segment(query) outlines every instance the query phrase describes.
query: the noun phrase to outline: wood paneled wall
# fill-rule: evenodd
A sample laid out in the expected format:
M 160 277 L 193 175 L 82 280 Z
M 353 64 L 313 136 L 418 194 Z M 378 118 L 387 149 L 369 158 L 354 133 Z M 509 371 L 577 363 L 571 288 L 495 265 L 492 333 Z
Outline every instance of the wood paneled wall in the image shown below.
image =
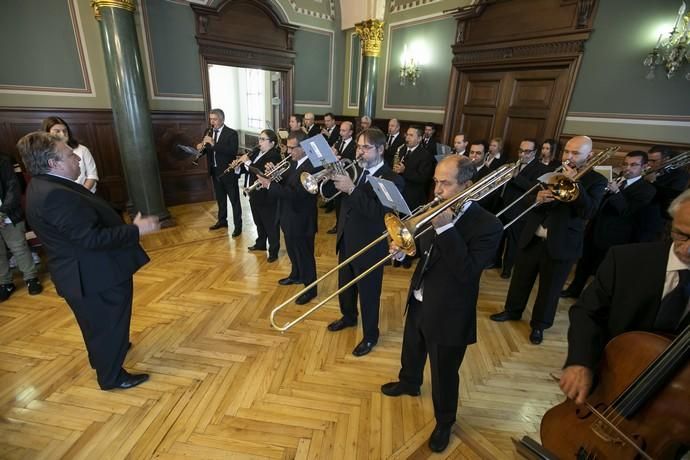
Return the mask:
M 117 138 L 114 128 L 111 110 L 52 109 L 32 109 L 0 108 L 0 151 L 18 158 L 16 143 L 22 136 L 32 131 L 39 130 L 43 119 L 49 116 L 59 116 L 69 124 L 75 138 L 90 149 L 96 162 L 99 178 L 98 193 L 117 207 L 124 207 L 128 199 Z M 213 200 L 212 186 L 208 176 L 205 159 L 195 168 L 191 163 L 191 159 L 176 148 L 177 144 L 192 145 L 198 143 L 207 124 L 204 113 L 200 112 L 152 112 L 154 138 L 166 205 L 172 205 Z

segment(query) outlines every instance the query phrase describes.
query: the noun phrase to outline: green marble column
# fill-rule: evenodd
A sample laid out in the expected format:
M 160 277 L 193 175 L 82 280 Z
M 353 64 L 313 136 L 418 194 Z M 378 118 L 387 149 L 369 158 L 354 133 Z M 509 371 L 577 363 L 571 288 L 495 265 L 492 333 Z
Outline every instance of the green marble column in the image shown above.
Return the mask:
M 151 118 L 134 20 L 135 0 L 93 0 L 91 4 L 94 9 L 96 18 L 99 22 L 110 91 L 114 122 L 129 198 L 135 213 L 139 211 L 145 215 L 157 215 L 167 226 L 172 223 L 164 202 L 159 167 L 156 155 Z
M 368 116 L 374 119 L 376 108 L 376 91 L 378 75 L 378 64 L 383 36 L 383 21 L 372 19 L 356 24 L 356 32 L 360 37 L 362 45 L 362 70 L 360 86 L 359 103 L 359 116 Z

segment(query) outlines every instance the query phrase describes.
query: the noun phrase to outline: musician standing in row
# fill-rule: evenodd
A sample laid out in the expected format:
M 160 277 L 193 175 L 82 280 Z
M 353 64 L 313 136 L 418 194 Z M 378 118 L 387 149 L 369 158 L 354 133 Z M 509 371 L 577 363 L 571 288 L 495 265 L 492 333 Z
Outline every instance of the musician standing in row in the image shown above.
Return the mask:
M 277 198 L 269 195 L 266 189 L 262 187 L 248 195 L 253 219 L 257 229 L 257 237 L 254 244 L 248 247 L 248 251 L 265 251 L 268 247 L 268 255 L 267 262 L 271 263 L 277 260 L 280 247 L 280 239 L 279 226 L 277 218 Z M 245 154 L 240 159 L 247 174 L 247 187 L 253 186 L 257 179 L 256 171 L 265 172 L 267 164 L 276 165 L 281 161 L 281 155 L 278 148 L 279 142 L 276 133 L 272 130 L 263 130 L 259 135 L 259 147 L 249 155 Z
M 430 450 L 440 453 L 447 447 L 452 426 L 455 421 L 458 404 L 459 369 L 468 345 L 476 342 L 476 306 L 482 270 L 493 258 L 500 240 L 502 225 L 496 217 L 471 201 L 466 201 L 455 213 L 449 208 L 430 221 L 434 228 L 417 240 L 418 248 L 422 255 L 413 276 L 407 298 L 405 326 L 403 340 L 399 381 L 387 383 L 380 388 L 386 396 L 419 395 L 427 354 L 430 362 L 432 395 L 436 425 L 429 440 Z M 434 177 L 436 196 L 448 199 L 470 186 L 475 169 L 468 157 L 453 155 L 445 158 L 437 165 Z M 396 253 L 399 249 L 393 245 L 390 252 Z
M 473 183 L 480 180 L 491 172 L 485 164 L 487 145 L 485 141 L 478 141 L 470 144 L 469 158 L 476 170 L 475 174 L 472 179 Z
M 354 131 L 352 122 L 345 121 L 340 124 L 340 139 L 332 148 L 334 154 L 340 159 L 344 158 L 355 162 L 356 154 L 356 143 L 353 138 Z M 336 222 L 334 226 L 326 232 L 329 234 L 336 234 L 338 230 L 338 225 L 341 203 L 341 196 L 339 196 L 329 202 L 334 207 L 336 214 Z M 330 190 L 333 187 L 329 186 Z
M 403 192 L 403 196 L 410 209 L 414 211 L 418 207 L 424 204 L 428 201 L 430 185 L 433 177 L 435 160 L 434 156 L 426 150 L 421 143 L 423 132 L 421 128 L 417 126 L 410 126 L 407 131 L 406 136 L 406 144 L 407 148 L 402 150 L 398 164 L 393 166 L 393 171 L 400 175 L 404 179 L 405 185 Z M 411 256 L 406 256 L 402 262 L 403 267 L 407 268 L 411 267 Z
M 395 118 L 389 120 L 388 127 L 388 136 L 384 156 L 387 166 L 393 167 L 395 155 L 398 150 L 405 142 L 405 138 L 400 132 L 401 127 L 399 121 Z
M 227 212 L 227 199 L 229 198 L 232 207 L 234 228 L 232 236 L 237 237 L 242 233 L 242 214 L 238 183 L 238 174 L 232 170 L 228 174 L 222 175 L 226 168 L 237 158 L 238 150 L 238 132 L 224 125 L 224 112 L 220 109 L 214 109 L 209 112 L 209 121 L 213 133 L 204 137 L 197 147 L 201 154 L 206 156 L 210 175 L 213 182 L 215 195 L 218 207 L 217 222 L 208 229 L 215 230 L 228 227 Z
M 525 216 L 526 222 L 519 241 L 519 249 L 513 274 L 503 312 L 491 315 L 491 319 L 496 321 L 519 320 L 526 307 L 533 284 L 539 274 L 539 287 L 532 313 L 530 340 L 533 344 L 540 344 L 543 339 L 543 330 L 552 326 L 558 304 L 560 292 L 574 263 L 582 254 L 584 232 L 587 220 L 591 218 L 599 207 L 604 194 L 607 182 L 605 177 L 591 170 L 585 173 L 579 178 L 578 185 L 579 193 L 576 199 L 570 202 L 557 201 L 552 191 L 547 189 L 538 192 L 536 200 L 537 206 Z M 585 136 L 578 136 L 569 140 L 562 153 L 563 175 L 572 180 L 578 173 L 578 169 L 584 168 L 592 152 L 592 140 Z
M 360 132 L 357 138 L 357 162 L 361 169 L 356 185 L 348 175 L 336 175 L 333 180 L 335 187 L 343 193 L 338 224 L 336 248 L 340 263 L 348 258 L 379 237 L 385 230 L 384 215 L 391 210 L 384 207 L 366 177 L 373 176 L 393 181 L 401 191 L 404 186 L 403 180 L 384 163 L 383 156 L 387 137 L 379 129 L 373 128 Z M 379 335 L 378 325 L 380 300 L 383 276 L 383 267 L 379 267 L 339 295 L 339 300 L 342 317 L 328 325 L 328 330 L 332 332 L 355 326 L 357 322 L 357 300 L 359 296 L 363 329 L 363 339 L 353 350 L 353 355 L 360 356 L 368 354 L 377 343 Z M 339 270 L 338 285 L 343 286 L 383 258 L 389 252 L 384 240 Z
M 272 182 L 267 178 L 257 177 L 271 198 L 279 202 L 279 221 L 284 234 L 288 255 L 291 262 L 291 270 L 288 276 L 277 281 L 281 285 L 289 285 L 303 283 L 305 287 L 316 280 L 316 266 L 314 252 L 315 234 L 317 230 L 317 195 L 308 193 L 301 184 L 300 177 L 303 172 L 313 174 L 315 170 L 299 143 L 305 139 L 306 135 L 300 131 L 290 132 L 287 141 L 287 150 L 291 158 L 290 167 L 282 178 L 280 182 Z M 297 298 L 296 303 L 300 305 L 307 303 L 318 294 L 315 287 Z
M 302 129 L 305 133 L 307 138 L 309 138 L 318 135 L 320 132 L 319 127 L 315 123 L 315 115 L 311 112 L 306 112 L 303 119 L 304 125 Z
M 329 112 L 324 115 L 324 127 L 321 131 L 321 133 L 325 138 L 331 147 L 336 143 L 339 138 L 339 131 L 334 115 Z
M 454 154 L 468 156 L 466 149 L 468 145 L 469 141 L 464 133 L 459 133 L 454 136 L 453 147 L 451 153 Z
M 673 201 L 668 211 L 672 217 L 671 236 L 673 243 L 659 242 L 635 244 L 613 247 L 601 264 L 594 280 L 583 292 L 579 299 L 570 309 L 570 327 L 568 333 L 568 355 L 560 382 L 561 389 L 571 399 L 581 405 L 586 399 L 592 386 L 594 373 L 598 367 L 605 345 L 613 338 L 628 331 L 654 331 L 676 334 L 683 330 L 690 322 L 688 299 L 690 295 L 690 191 L 685 191 Z M 643 262 L 644 269 L 639 268 Z
M 599 209 L 589 225 L 584 242 L 583 254 L 577 264 L 574 278 L 569 287 L 561 293 L 561 297 L 570 297 L 577 298 L 584 288 L 590 276 L 594 274 L 609 249 L 613 246 L 638 242 L 635 224 L 639 218 L 639 213 L 649 206 L 656 192 L 653 185 L 642 179 L 641 175 L 647 163 L 647 154 L 642 151 L 632 151 L 625 156 L 621 178 L 609 182 L 606 194 Z

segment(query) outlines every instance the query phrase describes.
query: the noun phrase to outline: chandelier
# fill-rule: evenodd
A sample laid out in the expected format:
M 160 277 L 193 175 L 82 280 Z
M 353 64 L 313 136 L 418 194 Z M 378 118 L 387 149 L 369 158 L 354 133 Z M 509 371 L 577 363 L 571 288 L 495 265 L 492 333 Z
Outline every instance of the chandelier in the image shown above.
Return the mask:
M 643 62 L 646 67 L 650 67 L 646 78 L 651 80 L 655 78 L 656 68 L 662 66 L 668 80 L 680 69 L 690 61 L 690 13 L 686 14 L 686 3 L 683 1 L 680 8 L 672 31 L 665 37 L 661 33 L 654 48 L 646 57 Z M 690 68 L 685 78 L 690 81 Z

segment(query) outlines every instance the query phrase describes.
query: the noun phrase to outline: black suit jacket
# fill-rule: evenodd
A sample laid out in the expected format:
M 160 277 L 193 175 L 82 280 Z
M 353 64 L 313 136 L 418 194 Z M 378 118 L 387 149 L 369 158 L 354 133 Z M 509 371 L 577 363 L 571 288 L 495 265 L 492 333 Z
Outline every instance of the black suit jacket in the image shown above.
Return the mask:
M 548 230 L 546 242 L 549 254 L 553 259 L 564 260 L 574 260 L 581 257 L 585 227 L 588 220 L 592 218 L 599 207 L 604 194 L 607 183 L 606 178 L 600 174 L 590 170 L 580 178 L 579 184 L 580 192 L 577 199 L 569 203 L 557 201 L 540 205 L 527 214 L 525 226 L 521 234 L 519 244 L 521 248 L 526 247 L 532 240 L 539 225 L 544 225 Z
M 423 139 L 421 145 L 430 153 L 434 156 L 437 154 L 437 141 L 433 138 L 431 138 L 428 140 Z
M 593 235 L 593 242 L 597 248 L 606 249 L 614 245 L 626 244 L 636 242 L 635 224 L 639 218 L 638 214 L 650 204 L 656 192 L 654 187 L 643 179 L 638 179 L 635 183 L 614 194 L 609 193 L 605 195 L 601 207 L 592 221 Z
M 393 167 L 393 159 L 397 151 L 405 142 L 405 135 L 400 131 L 393 141 L 391 146 L 387 146 L 384 152 L 384 159 L 388 165 L 388 166 Z
M 306 132 L 307 138 L 311 138 L 321 133 L 320 129 L 317 124 L 313 124 Z
M 472 181 L 476 183 L 478 181 L 482 179 L 492 172 L 488 167 L 484 166 L 482 168 L 476 171 L 472 178 Z
M 340 154 L 341 158 L 346 158 L 354 161 L 356 157 L 356 142 L 353 136 L 345 148 Z M 341 138 L 338 143 L 335 144 L 335 148 L 340 152 L 343 141 Z
M 433 177 L 435 165 L 435 157 L 430 153 L 420 144 L 411 154 L 403 156 L 405 169 L 402 175 L 405 181 L 405 187 L 403 195 L 410 209 L 413 210 L 420 205 L 425 204 L 428 200 L 430 185 Z
M 255 161 L 259 154 L 259 150 L 254 151 L 250 156 L 252 162 L 251 166 L 264 173 L 267 162 L 268 163 L 273 163 L 273 165 L 277 165 L 282 160 L 280 152 L 276 147 L 267 152 L 257 161 Z M 275 198 L 269 196 L 268 191 L 262 188 L 252 192 L 249 197 L 250 198 L 250 202 L 256 205 L 260 205 L 271 202 L 276 202 Z M 254 171 L 244 167 L 248 174 L 248 179 L 247 183 L 250 187 L 256 180 L 256 175 Z
M 268 191 L 269 196 L 279 201 L 279 209 L 278 213 L 280 224 L 286 239 L 291 239 L 297 237 L 313 236 L 317 231 L 317 194 L 311 194 L 305 190 L 299 178 L 304 171 L 312 175 L 316 170 L 307 158 L 298 169 L 294 161 L 290 161 L 290 168 L 280 182 L 272 183 Z
M 392 210 L 383 206 L 374 191 L 370 183 L 367 181 L 356 186 L 351 195 L 341 194 L 342 199 L 337 231 L 336 252 L 345 258 L 350 256 L 382 235 L 386 229 L 384 223 L 384 215 Z M 353 265 L 362 268 L 367 268 L 385 256 L 388 252 L 388 246 L 385 239 L 354 261 Z M 393 181 L 400 191 L 404 191 L 405 182 L 384 163 L 373 176 Z M 362 171 L 358 168 L 360 175 Z
M 476 343 L 476 306 L 480 279 L 483 269 L 493 260 L 501 238 L 503 227 L 499 219 L 473 202 L 452 228 L 438 235 L 432 228 L 419 238 L 419 252 L 422 257 L 416 268 L 408 295 L 408 303 L 413 293 L 413 288 L 417 285 L 419 278 L 423 277 L 423 299 L 421 326 L 425 336 L 430 342 L 448 346 L 458 346 Z M 433 246 L 430 256 L 426 255 L 433 241 Z
M 339 128 L 336 124 L 328 137 L 326 134 L 322 134 L 326 139 L 329 145 L 329 146 L 333 146 L 339 140 L 340 136 L 339 132 Z
M 540 176 L 548 172 L 547 167 L 535 159 L 529 163 L 514 177 L 506 184 L 503 193 L 496 196 L 502 196 L 502 206 L 507 206 L 515 201 L 528 190 L 536 185 Z M 537 193 L 537 189 L 533 193 L 525 197 L 517 204 L 513 206 L 503 214 L 506 223 L 516 217 L 533 203 Z
M 13 167 L 13 162 L 9 157 L 4 154 L 0 154 L 0 213 L 4 214 L 9 217 L 14 224 L 18 224 L 24 220 L 24 214 L 21 201 L 22 193 L 19 181 Z
M 29 222 L 46 249 L 48 267 L 58 294 L 66 298 L 77 299 L 98 293 L 118 285 L 131 278 L 134 273 L 149 260 L 139 243 L 139 231 L 135 225 L 125 224 L 120 216 L 105 200 L 90 192 L 81 185 L 67 179 L 50 175 L 37 175 L 30 181 L 27 192 L 27 213 Z
M 494 159 L 489 166 L 489 169 L 493 171 L 494 170 L 498 169 L 499 167 L 507 162 L 507 156 L 505 153 L 501 153 L 501 154 L 500 158 Z
M 214 151 L 216 156 L 217 167 L 215 172 L 217 176 L 221 174 L 227 168 L 230 163 L 236 159 L 238 152 L 238 132 L 224 125 L 214 146 L 207 144 L 202 150 L 202 155 L 207 155 L 207 160 L 209 175 L 213 175 L 213 157 Z
M 570 325 L 568 333 L 568 356 L 565 365 L 582 365 L 596 370 L 606 343 L 613 338 L 625 332 L 634 331 L 652 331 L 661 301 L 664 287 L 670 244 L 659 242 L 616 246 L 610 249 L 598 270 L 594 280 L 587 286 L 578 300 L 570 309 Z

